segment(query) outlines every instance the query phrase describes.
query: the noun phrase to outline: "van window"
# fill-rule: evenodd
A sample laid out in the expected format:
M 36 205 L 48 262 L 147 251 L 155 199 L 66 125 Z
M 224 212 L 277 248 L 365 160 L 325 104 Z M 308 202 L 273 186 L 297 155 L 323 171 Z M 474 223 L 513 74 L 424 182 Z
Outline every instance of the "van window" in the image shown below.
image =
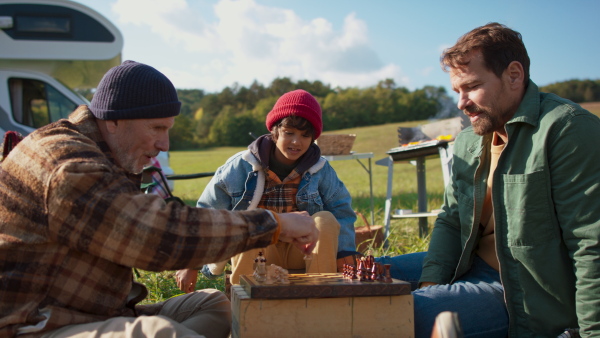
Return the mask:
M 9 78 L 9 88 L 12 107 L 12 114 L 16 122 L 30 127 L 37 128 L 66 117 L 77 107 L 77 104 L 70 100 L 60 92 L 50 85 L 44 82 L 37 80 L 18 78 Z

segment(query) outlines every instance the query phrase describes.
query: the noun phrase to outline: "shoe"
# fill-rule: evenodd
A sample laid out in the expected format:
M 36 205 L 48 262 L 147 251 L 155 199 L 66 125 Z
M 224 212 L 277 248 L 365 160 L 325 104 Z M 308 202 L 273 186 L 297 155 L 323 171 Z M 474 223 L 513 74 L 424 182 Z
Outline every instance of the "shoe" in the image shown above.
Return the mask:
M 437 315 L 432 331 L 431 338 L 462 338 L 463 334 L 458 315 L 456 312 L 445 311 Z

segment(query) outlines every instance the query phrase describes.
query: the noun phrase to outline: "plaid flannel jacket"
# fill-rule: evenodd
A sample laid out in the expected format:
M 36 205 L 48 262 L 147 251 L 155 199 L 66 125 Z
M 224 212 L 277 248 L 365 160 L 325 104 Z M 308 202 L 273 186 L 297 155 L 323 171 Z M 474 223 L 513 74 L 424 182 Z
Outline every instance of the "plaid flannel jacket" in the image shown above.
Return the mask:
M 132 285 L 132 267 L 153 271 L 200 267 L 206 263 L 223 260 L 246 250 L 269 245 L 278 224 L 265 210 L 236 212 L 182 206 L 177 203 L 166 203 L 157 195 L 140 193 L 140 177 L 129 175 L 115 164 L 87 106 L 81 106 L 66 120 L 61 120 L 36 131 L 24 139 L 0 165 L 0 337 L 14 336 L 20 328 L 39 324 L 41 328 L 36 334 L 67 325 L 102 320 L 116 316 L 133 316 L 134 312 L 125 305 Z

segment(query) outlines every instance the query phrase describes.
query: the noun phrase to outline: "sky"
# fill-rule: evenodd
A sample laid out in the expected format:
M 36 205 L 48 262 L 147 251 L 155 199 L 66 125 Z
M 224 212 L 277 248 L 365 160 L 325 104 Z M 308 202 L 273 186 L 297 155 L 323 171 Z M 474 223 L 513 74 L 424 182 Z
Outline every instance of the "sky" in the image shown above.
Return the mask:
M 531 79 L 540 86 L 572 79 L 600 79 L 600 0 L 499 0 L 495 1 L 371 0 L 102 0 L 75 0 L 101 13 L 118 27 L 124 37 L 123 60 L 133 60 L 151 65 L 166 74 L 178 89 L 201 89 L 209 93 L 219 92 L 228 85 L 248 86 L 255 80 L 267 87 L 276 77 L 289 77 L 293 80 L 319 80 L 333 87 L 370 87 L 387 78 L 393 79 L 397 85 L 413 90 L 429 85 L 445 87 L 451 93 L 448 74 L 442 71 L 439 62 L 440 52 L 454 44 L 459 37 L 474 28 L 493 21 L 501 23 L 521 33 L 531 60 Z

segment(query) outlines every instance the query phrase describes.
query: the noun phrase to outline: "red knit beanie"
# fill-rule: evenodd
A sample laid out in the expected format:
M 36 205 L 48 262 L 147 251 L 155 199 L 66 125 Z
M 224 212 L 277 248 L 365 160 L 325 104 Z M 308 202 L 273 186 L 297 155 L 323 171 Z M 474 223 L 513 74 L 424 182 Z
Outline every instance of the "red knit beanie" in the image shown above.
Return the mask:
M 312 95 L 304 90 L 299 89 L 284 94 L 278 99 L 273 108 L 268 114 L 266 118 L 266 128 L 270 131 L 276 122 L 286 117 L 293 115 L 305 118 L 307 120 L 311 123 L 315 131 L 314 139 L 317 139 L 320 135 L 322 131 L 322 113 L 320 105 Z

